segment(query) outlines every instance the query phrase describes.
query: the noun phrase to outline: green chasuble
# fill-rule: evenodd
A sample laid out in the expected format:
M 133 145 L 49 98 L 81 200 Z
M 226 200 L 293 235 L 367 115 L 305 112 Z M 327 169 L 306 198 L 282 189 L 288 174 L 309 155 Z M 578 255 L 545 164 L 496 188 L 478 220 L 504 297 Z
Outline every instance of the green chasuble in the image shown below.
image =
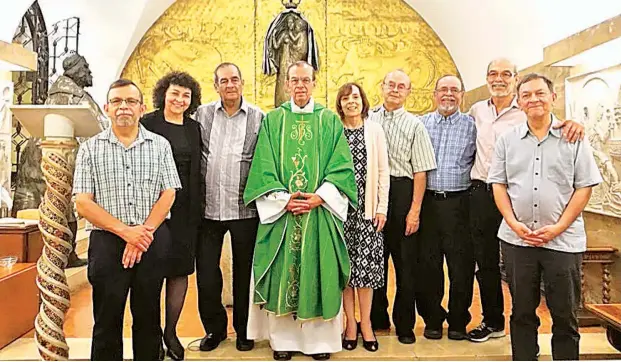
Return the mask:
M 293 314 L 302 320 L 321 318 L 328 320 L 335 317 L 340 311 L 343 290 L 348 282 L 350 273 L 349 257 L 344 238 L 343 223 L 322 205 L 308 213 L 296 216 L 288 211 L 272 224 L 259 224 L 253 263 L 255 290 L 253 300 L 255 304 L 261 304 L 266 311 L 274 313 L 278 316 Z M 329 182 L 348 198 L 353 207 L 357 207 L 357 193 L 351 153 L 340 120 L 336 114 L 319 104 L 315 104 L 313 113 L 292 113 L 290 101 L 268 113 L 262 124 L 243 199 L 247 205 L 260 197 L 277 191 L 314 193 L 324 182 Z

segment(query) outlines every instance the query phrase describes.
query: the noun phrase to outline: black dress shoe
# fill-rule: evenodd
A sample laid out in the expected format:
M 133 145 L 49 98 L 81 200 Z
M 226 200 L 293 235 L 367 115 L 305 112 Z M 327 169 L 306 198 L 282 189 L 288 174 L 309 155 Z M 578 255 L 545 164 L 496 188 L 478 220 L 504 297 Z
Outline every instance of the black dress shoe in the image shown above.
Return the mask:
M 329 360 L 331 356 L 331 354 L 329 353 L 317 353 L 319 354 L 314 354 L 310 356 L 315 360 L 322 361 Z
M 184 360 L 184 351 L 185 351 L 179 340 L 175 336 L 175 339 L 171 341 L 167 341 L 165 337 L 163 340 L 165 345 L 167 349 L 166 351 L 166 355 L 172 359 L 176 361 L 179 361 Z
M 448 338 L 452 340 L 464 340 L 469 339 L 467 333 L 464 331 L 453 331 L 449 330 L 448 333 Z
M 286 351 L 274 351 L 273 354 L 273 359 L 277 361 L 286 361 L 291 360 L 292 356 L 292 352 Z
M 227 338 L 226 334 L 222 335 L 216 335 L 212 333 L 209 333 L 201 340 L 199 349 L 201 350 L 199 351 L 209 351 L 213 350 L 219 346 L 219 344 Z
M 435 340 L 441 339 L 442 337 L 442 329 L 435 329 L 427 327 L 425 327 L 424 332 L 423 334 L 425 338 Z
M 416 341 L 416 339 L 414 335 L 410 336 L 398 336 L 398 341 L 403 344 L 414 344 Z
M 254 341 L 252 340 L 245 339 L 241 338 L 237 338 L 236 341 L 236 347 L 238 351 L 249 351 L 253 349 L 254 347 Z

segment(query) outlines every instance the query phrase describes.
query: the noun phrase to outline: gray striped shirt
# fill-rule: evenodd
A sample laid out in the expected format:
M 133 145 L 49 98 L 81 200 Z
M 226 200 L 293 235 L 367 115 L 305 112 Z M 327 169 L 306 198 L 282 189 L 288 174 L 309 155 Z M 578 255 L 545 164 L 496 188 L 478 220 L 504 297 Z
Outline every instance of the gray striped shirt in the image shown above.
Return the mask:
M 82 143 L 77 154 L 73 190 L 73 194 L 84 193 L 93 194 L 95 202 L 113 216 L 127 225 L 139 225 L 145 222 L 153 207 L 159 198 L 162 191 L 173 188 L 180 189 L 181 185 L 170 144 L 166 139 L 145 129 L 141 124 L 137 139 L 128 147 L 124 146 L 113 133 L 111 127 L 105 130 Z M 97 229 L 89 223 L 87 229 Z
M 205 218 L 220 221 L 245 219 L 257 217 L 257 212 L 254 206 L 246 207 L 243 201 L 243 194 L 255 148 L 259 130 L 264 114 L 258 107 L 246 102 L 242 99 L 241 108 L 230 118 L 224 109 L 221 101 L 213 102 L 199 107 L 196 114 L 196 120 L 200 123 L 203 145 L 201 163 L 202 172 L 205 176 L 206 198 Z
M 377 122 L 382 125 L 384 130 L 388 147 L 390 175 L 396 177 L 404 177 L 413 178 L 413 173 L 423 172 L 436 169 L 436 163 L 434 151 L 429 135 L 423 123 L 414 115 L 406 111 L 403 107 L 391 112 L 386 111 L 382 105 L 377 111 L 369 113 L 369 120 Z

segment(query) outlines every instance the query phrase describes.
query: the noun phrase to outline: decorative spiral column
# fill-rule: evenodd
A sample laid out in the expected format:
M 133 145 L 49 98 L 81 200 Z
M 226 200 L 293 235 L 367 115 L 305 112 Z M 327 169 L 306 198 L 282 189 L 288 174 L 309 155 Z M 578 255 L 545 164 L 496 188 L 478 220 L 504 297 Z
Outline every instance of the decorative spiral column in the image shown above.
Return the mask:
M 37 264 L 38 273 L 37 284 L 40 291 L 41 301 L 40 309 L 35 321 L 35 337 L 40 356 L 44 360 L 67 360 L 69 355 L 69 348 L 66 342 L 63 327 L 66 313 L 70 306 L 70 292 L 65 273 L 65 269 L 71 249 L 72 232 L 69 228 L 66 215 L 71 203 L 73 178 L 73 173 L 75 166 L 75 157 L 74 150 L 77 145 L 76 141 L 71 139 L 59 140 L 47 139 L 41 142 L 42 154 L 42 162 L 41 166 L 47 187 L 43 200 L 39 208 L 40 219 L 39 226 L 44 243 L 43 252 Z

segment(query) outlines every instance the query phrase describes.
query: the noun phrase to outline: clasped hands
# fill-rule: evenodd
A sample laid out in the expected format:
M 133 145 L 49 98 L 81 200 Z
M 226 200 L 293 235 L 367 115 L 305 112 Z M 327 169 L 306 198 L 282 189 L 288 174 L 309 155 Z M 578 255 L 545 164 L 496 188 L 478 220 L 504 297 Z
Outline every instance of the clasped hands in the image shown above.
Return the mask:
M 321 205 L 325 202 L 320 196 L 314 193 L 303 193 L 298 191 L 292 194 L 285 208 L 287 211 L 291 212 L 295 215 L 300 215 L 305 213 L 309 213 L 313 209 Z
M 138 225 L 134 226 L 128 226 L 123 229 L 120 234 L 121 238 L 126 242 L 126 244 L 122 259 L 123 268 L 132 268 L 135 264 L 139 263 L 144 252 L 146 252 L 154 239 L 155 228 L 147 225 Z
M 561 234 L 562 230 L 560 226 L 556 224 L 552 225 L 545 226 L 533 231 L 524 224 L 519 221 L 509 225 L 511 228 L 525 243 L 535 247 L 540 247 L 544 245 L 556 237 Z

